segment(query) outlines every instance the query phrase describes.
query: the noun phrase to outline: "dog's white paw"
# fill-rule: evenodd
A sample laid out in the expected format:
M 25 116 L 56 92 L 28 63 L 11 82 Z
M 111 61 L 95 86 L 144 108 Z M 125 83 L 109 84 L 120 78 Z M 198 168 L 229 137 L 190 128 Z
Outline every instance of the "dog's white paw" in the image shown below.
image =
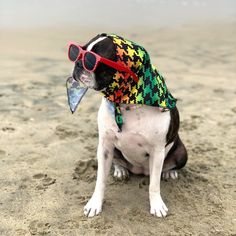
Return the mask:
M 166 180 L 171 178 L 172 179 L 177 179 L 178 177 L 178 172 L 175 170 L 171 170 L 169 171 L 163 172 L 162 175 L 162 179 Z
M 96 197 L 93 196 L 87 203 L 84 208 L 84 215 L 88 217 L 93 217 L 97 215 L 102 212 L 102 200 L 100 198 Z
M 162 199 L 160 195 L 155 197 L 150 200 L 150 207 L 151 205 L 150 213 L 155 216 L 160 217 L 165 217 L 167 215 L 168 209 Z
M 125 168 L 119 165 L 115 164 L 114 165 L 114 173 L 113 175 L 115 179 L 120 180 L 124 180 L 129 178 L 129 171 Z

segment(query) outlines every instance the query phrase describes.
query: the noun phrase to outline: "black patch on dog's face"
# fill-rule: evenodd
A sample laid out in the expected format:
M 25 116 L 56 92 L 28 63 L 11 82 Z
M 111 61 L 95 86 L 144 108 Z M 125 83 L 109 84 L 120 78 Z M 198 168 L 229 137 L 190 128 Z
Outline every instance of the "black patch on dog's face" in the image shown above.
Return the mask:
M 101 90 L 105 88 L 111 83 L 116 70 L 102 63 L 99 63 L 94 73 L 95 82 L 95 86 L 92 88 L 96 90 Z M 106 38 L 101 41 L 95 44 L 91 50 L 102 57 L 109 59 L 113 61 L 117 61 L 116 56 L 116 52 L 115 47 L 111 39 L 110 38 Z M 82 73 L 86 73 L 82 65 L 82 61 L 76 61 L 73 73 L 73 77 L 78 81 Z M 100 37 L 106 36 L 104 35 L 98 35 L 87 43 L 87 44 L 83 46 L 83 49 L 87 50 L 86 49 L 89 45 Z

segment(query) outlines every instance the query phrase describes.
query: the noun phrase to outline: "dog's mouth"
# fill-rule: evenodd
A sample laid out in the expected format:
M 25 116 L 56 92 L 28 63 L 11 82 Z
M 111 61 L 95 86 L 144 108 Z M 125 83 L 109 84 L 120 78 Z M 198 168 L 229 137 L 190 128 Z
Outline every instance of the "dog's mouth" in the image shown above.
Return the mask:
M 90 82 L 89 78 L 85 75 L 81 75 L 77 80 L 77 77 L 73 77 L 80 85 L 80 87 L 89 87 Z
M 90 88 L 94 89 L 96 86 L 96 82 L 94 73 L 86 72 L 88 71 L 84 71 L 78 75 L 76 74 L 78 73 L 73 73 L 73 77 L 77 82 L 81 82 L 81 85 L 84 87 Z
M 82 74 L 80 78 L 80 81 L 85 85 L 90 83 L 90 80 L 88 76 L 83 74 Z

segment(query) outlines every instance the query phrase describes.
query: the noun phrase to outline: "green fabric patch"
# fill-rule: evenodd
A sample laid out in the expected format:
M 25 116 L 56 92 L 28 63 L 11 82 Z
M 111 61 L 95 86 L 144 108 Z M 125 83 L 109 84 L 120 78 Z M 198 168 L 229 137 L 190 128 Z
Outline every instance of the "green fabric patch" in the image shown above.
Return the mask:
M 102 93 L 105 98 L 114 103 L 115 109 L 115 119 L 118 126 L 120 130 L 122 130 L 123 120 L 120 108 L 120 104 L 138 104 L 154 106 L 161 108 L 165 111 L 172 109 L 176 106 L 176 100 L 171 94 L 168 90 L 163 77 L 161 74 L 151 63 L 150 57 L 146 50 L 141 46 L 131 41 L 114 34 L 107 35 L 113 42 L 116 49 L 117 62 L 127 67 L 137 74 L 139 80 L 137 84 L 129 74 L 118 71 L 115 74 L 112 82 Z

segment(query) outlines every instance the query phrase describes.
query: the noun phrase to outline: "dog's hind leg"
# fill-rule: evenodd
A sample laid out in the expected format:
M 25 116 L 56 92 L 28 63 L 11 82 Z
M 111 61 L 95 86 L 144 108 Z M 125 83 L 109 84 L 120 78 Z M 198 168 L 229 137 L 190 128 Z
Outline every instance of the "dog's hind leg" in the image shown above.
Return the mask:
M 126 159 L 125 159 L 120 151 L 116 148 L 114 150 L 113 166 L 114 168 L 114 173 L 113 175 L 115 179 L 120 180 L 125 180 L 129 178 L 129 169 L 128 171 L 129 164 Z
M 120 180 L 125 180 L 129 178 L 129 171 L 125 168 L 122 166 L 118 164 L 113 164 L 114 168 L 114 173 L 113 175 L 115 179 Z
M 177 170 L 178 169 L 180 169 L 184 167 L 186 163 L 188 158 L 186 149 L 179 136 L 177 136 L 174 142 L 174 143 L 168 152 L 164 161 L 162 172 L 162 177 L 163 179 L 167 179 L 170 178 L 175 179 L 178 177 Z

